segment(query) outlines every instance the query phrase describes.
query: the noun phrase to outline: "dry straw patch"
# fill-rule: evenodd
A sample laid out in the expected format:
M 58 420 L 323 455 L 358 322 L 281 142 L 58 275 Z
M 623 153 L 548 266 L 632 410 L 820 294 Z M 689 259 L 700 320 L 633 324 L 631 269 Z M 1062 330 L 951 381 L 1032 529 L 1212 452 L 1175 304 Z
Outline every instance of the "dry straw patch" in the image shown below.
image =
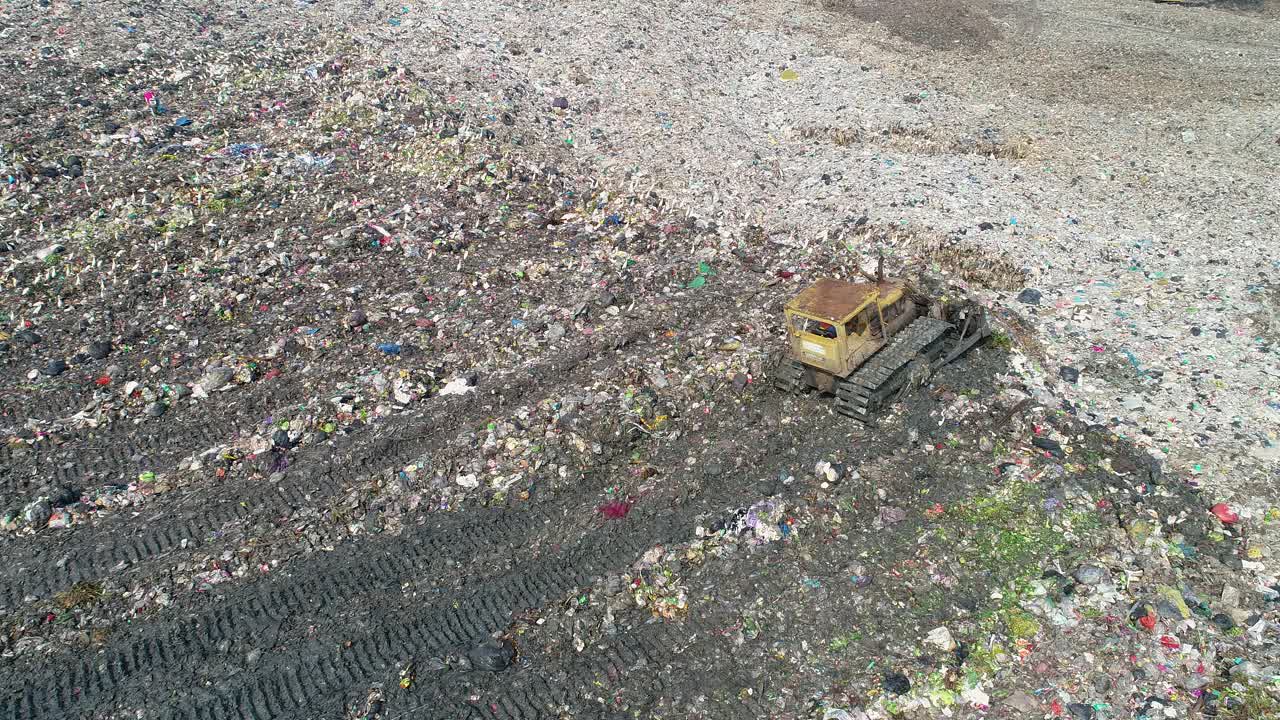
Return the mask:
M 1034 156 L 1034 146 L 1029 137 L 1005 139 L 987 130 L 976 136 L 954 135 L 940 135 L 928 128 L 899 125 L 892 125 L 875 128 L 861 127 L 811 126 L 801 128 L 796 132 L 801 139 L 824 141 L 842 147 L 865 145 L 887 148 L 907 153 L 935 156 L 946 155 L 972 155 L 1011 160 L 1023 160 Z
M 908 226 L 891 226 L 868 224 L 856 228 L 844 238 L 848 248 L 872 249 L 900 259 L 907 271 L 945 275 L 973 287 L 1004 291 L 1019 289 L 1027 284 L 1028 272 L 1005 252 L 983 246 L 963 236 Z

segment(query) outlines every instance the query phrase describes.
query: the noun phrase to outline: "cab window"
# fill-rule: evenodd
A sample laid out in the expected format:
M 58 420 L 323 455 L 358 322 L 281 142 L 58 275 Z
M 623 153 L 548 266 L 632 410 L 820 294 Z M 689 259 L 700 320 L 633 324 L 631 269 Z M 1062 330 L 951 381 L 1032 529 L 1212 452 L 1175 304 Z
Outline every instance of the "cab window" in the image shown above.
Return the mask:
M 870 309 L 868 308 L 852 318 L 846 323 L 845 327 L 847 335 L 861 335 L 867 330 Z
M 793 327 L 798 331 L 824 338 L 830 339 L 834 339 L 837 335 L 835 327 L 831 324 L 799 316 L 793 316 Z

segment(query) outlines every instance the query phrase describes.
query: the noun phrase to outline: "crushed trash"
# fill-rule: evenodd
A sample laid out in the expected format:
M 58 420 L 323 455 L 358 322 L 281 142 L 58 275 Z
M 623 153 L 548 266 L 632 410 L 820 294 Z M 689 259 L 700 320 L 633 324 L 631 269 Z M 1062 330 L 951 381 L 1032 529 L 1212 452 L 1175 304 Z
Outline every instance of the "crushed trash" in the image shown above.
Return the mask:
M 411 717 L 429 707 L 440 716 L 915 718 L 1280 717 L 1280 504 L 1273 487 L 1280 456 L 1274 186 L 1278 146 L 1258 88 L 1279 39 L 1261 9 L 1210 3 L 1193 14 L 1096 3 L 1080 18 L 1069 5 L 856 2 L 720 4 L 344 4 L 301 1 L 173 9 L 157 4 L 42 2 L 0 8 L 7 53 L 0 161 L 0 436 L 0 657 L 0 717 L 133 716 L 164 706 L 195 716 Z M 862 424 L 815 396 L 806 369 L 777 389 L 792 330 L 818 344 L 873 332 L 870 314 L 798 327 L 785 305 L 821 279 L 891 288 L 860 271 L 877 262 L 919 291 L 925 317 L 958 326 L 981 315 L 991 334 L 951 362 L 877 367 L 902 393 L 840 387 L 881 407 Z M 1193 41 L 1198 62 L 1155 72 L 1145 58 L 1184 55 Z M 881 332 L 905 307 L 877 304 Z

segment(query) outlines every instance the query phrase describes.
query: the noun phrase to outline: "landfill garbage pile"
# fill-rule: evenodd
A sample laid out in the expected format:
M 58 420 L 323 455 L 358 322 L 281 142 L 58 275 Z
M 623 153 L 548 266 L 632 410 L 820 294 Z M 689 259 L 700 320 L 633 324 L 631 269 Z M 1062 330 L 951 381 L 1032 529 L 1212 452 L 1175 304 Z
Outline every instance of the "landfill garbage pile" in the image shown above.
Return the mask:
M 578 146 L 608 140 L 578 123 L 579 96 L 520 78 L 521 59 L 544 48 L 505 47 L 506 64 L 452 71 L 459 57 L 492 49 L 467 45 L 481 3 L 456 16 L 420 6 L 299 2 L 264 4 L 41 3 L 0 8 L 4 111 L 0 124 L 0 559 L 0 718 L 517 718 L 1264 717 L 1280 711 L 1280 583 L 1273 563 L 1280 512 L 1265 496 L 1227 498 L 1078 403 L 1079 374 L 1109 371 L 1080 364 L 1047 373 L 1055 349 L 1029 308 L 1045 301 L 1014 249 L 854 212 L 823 233 L 800 237 L 765 218 L 741 224 L 678 208 L 672 190 L 591 171 Z M 999 332 L 888 409 L 876 428 L 853 424 L 821 397 L 779 395 L 767 380 L 781 350 L 781 306 L 816 277 L 847 277 L 878 254 L 929 291 L 983 302 Z M 389 62 L 382 35 L 429 48 L 433 62 Z

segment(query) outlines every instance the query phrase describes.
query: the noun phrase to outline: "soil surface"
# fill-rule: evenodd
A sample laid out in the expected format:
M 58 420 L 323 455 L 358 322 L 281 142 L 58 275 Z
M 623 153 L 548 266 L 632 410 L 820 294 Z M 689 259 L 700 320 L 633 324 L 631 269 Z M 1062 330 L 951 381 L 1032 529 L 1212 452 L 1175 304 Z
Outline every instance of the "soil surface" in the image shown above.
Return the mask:
M 380 1 L 49 2 L 0 6 L 0 434 L 0 720 L 59 718 L 853 718 L 1260 718 L 1280 715 L 1280 512 L 1276 489 L 1280 420 L 1277 89 L 1280 15 L 1272 2 L 1007 2 L 477 2 L 410 5 Z M 983 305 L 996 333 L 863 425 L 835 413 L 833 397 L 775 390 L 784 303 L 818 277 L 855 279 L 877 259 L 927 292 Z

